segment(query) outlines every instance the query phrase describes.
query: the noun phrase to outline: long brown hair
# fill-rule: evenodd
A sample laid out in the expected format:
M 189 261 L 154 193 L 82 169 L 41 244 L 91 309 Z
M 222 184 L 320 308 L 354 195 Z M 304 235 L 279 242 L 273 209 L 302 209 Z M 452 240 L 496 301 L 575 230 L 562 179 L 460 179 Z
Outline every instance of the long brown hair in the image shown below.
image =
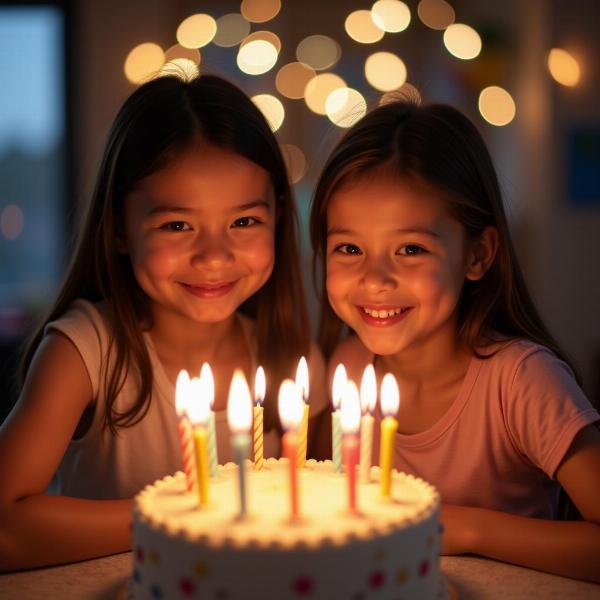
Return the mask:
M 322 272 L 322 290 L 319 341 L 327 357 L 331 354 L 341 336 L 343 324 L 330 307 L 325 292 L 326 271 L 324 263 L 327 241 L 327 207 L 332 195 L 342 184 L 383 170 L 396 176 L 433 189 L 447 201 L 450 214 L 464 226 L 469 239 L 476 239 L 486 227 L 493 226 L 498 230 L 499 246 L 494 262 L 480 281 L 465 281 L 458 307 L 458 338 L 481 357 L 491 353 L 479 353 L 478 349 L 489 345 L 501 338 L 524 338 L 546 346 L 569 364 L 568 359 L 544 324 L 527 289 L 511 239 L 496 173 L 490 155 L 480 134 L 472 122 L 455 108 L 441 104 L 421 105 L 408 101 L 394 101 L 374 109 L 345 134 L 328 158 L 315 190 L 310 222 L 311 239 L 314 252 L 314 273 Z
M 139 323 L 150 320 L 146 297 L 137 283 L 128 256 L 118 252 L 116 238 L 121 226 L 125 198 L 141 180 L 170 162 L 199 139 L 236 153 L 263 167 L 270 175 L 276 199 L 275 261 L 273 271 L 267 283 L 239 309 L 255 320 L 259 362 L 265 367 L 270 385 L 265 402 L 265 420 L 267 429 L 277 424 L 275 392 L 282 378 L 292 376 L 298 356 L 308 353 L 309 341 L 297 246 L 297 219 L 294 201 L 280 148 L 263 115 L 239 88 L 217 76 L 202 75 L 189 81 L 173 76 L 157 78 L 139 87 L 125 102 L 112 125 L 89 207 L 66 276 L 53 306 L 28 343 L 21 359 L 19 379 L 22 386 L 33 355 L 43 336 L 45 325 L 63 314 L 75 299 L 83 298 L 95 303 L 106 299 L 108 307 L 107 323 L 111 338 L 109 352 L 114 352 L 115 368 L 106 375 L 106 400 L 105 425 L 112 431 L 137 424 L 148 411 L 154 375 Z M 114 403 L 127 375 L 133 369 L 139 372 L 140 382 L 138 397 L 131 409 L 121 413 L 115 411 Z

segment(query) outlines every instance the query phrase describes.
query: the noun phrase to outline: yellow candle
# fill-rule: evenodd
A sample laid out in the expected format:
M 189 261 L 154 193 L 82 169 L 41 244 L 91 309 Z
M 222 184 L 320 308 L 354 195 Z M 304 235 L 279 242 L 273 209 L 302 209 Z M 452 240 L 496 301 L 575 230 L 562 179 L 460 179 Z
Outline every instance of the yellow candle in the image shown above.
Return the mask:
M 208 435 L 207 430 L 204 426 L 194 427 L 193 435 L 196 453 L 196 464 L 200 507 L 208 504 L 208 480 L 209 474 L 208 451 Z
M 254 390 L 255 400 L 256 404 L 253 411 L 253 437 L 254 465 L 256 470 L 261 470 L 263 467 L 264 430 L 263 417 L 264 410 L 262 406 L 266 391 L 266 379 L 263 367 L 259 366 L 255 375 Z
M 386 415 L 381 424 L 380 457 L 380 485 L 381 495 L 385 498 L 391 497 L 391 476 L 393 467 L 394 447 L 394 438 L 398 427 L 398 423 L 395 417 L 398 411 L 399 405 L 399 393 L 397 384 L 395 378 L 389 373 L 383 377 L 381 388 L 381 401 L 382 413 Z

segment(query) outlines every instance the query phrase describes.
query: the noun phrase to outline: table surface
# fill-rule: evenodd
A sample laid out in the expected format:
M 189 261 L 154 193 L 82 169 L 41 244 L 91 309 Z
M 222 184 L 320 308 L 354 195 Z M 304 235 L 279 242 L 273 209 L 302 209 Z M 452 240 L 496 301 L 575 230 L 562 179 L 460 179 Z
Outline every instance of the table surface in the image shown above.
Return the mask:
M 547 600 L 600 600 L 600 585 L 569 579 L 478 557 L 442 557 L 441 562 L 442 569 L 456 590 L 459 600 L 516 600 L 536 598 Z M 54 598 L 65 600 L 115 600 L 122 592 L 131 571 L 131 552 L 73 564 L 0 575 L 0 599 L 32 600 Z

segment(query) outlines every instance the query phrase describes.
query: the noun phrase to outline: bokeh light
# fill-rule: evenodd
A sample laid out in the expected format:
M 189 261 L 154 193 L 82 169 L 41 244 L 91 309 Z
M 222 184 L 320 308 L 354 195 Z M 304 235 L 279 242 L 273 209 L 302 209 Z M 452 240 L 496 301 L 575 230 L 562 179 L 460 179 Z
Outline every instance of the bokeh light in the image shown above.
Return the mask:
M 211 42 L 217 31 L 217 27 L 215 19 L 211 15 L 199 13 L 191 16 L 182 21 L 176 32 L 176 39 L 181 45 L 187 48 L 199 48 L 204 46 Z
M 285 110 L 283 105 L 279 99 L 272 95 L 268 94 L 260 94 L 252 97 L 251 99 L 264 115 L 272 131 L 274 132 L 278 130 L 283 122 L 285 115 Z
M 14 204 L 7 204 L 2 210 L 0 214 L 0 232 L 7 240 L 14 240 L 20 235 L 24 227 L 24 215 L 20 207 Z
M 288 171 L 289 179 L 292 184 L 298 183 L 302 179 L 306 172 L 307 168 L 307 160 L 302 150 L 294 144 L 285 143 L 280 146 L 285 163 Z
M 337 63 L 341 55 L 341 49 L 338 43 L 330 37 L 318 34 L 305 37 L 298 45 L 296 51 L 296 56 L 298 61 L 306 64 L 316 70 L 324 70 L 332 67 Z
M 125 75 L 129 81 L 135 84 L 140 84 L 154 77 L 161 69 L 165 61 L 165 55 L 163 49 L 155 43 L 148 42 L 140 44 L 131 50 L 126 58 L 124 65 L 124 69 Z
M 410 25 L 411 15 L 409 7 L 403 2 L 399 0 L 379 0 L 373 4 L 371 11 L 373 20 L 378 27 L 386 32 L 395 33 L 403 31 Z
M 481 39 L 476 30 L 466 24 L 456 23 L 449 26 L 445 31 L 443 37 L 445 46 L 451 54 L 458 58 L 465 60 L 472 59 L 479 55 L 482 45 Z
M 164 59 L 165 63 L 177 59 L 186 59 L 191 61 L 197 65 L 199 65 L 201 61 L 201 56 L 200 51 L 196 48 L 187 48 L 179 44 L 176 44 L 167 49 L 164 55 Z
M 417 10 L 418 16 L 425 25 L 436 30 L 441 30 L 445 29 L 453 23 L 455 19 L 455 13 L 453 8 L 449 3 L 444 0 L 421 0 L 418 5 Z
M 240 47 L 237 57 L 237 64 L 241 71 L 249 75 L 259 75 L 267 72 L 274 66 L 278 58 L 278 53 L 276 48 L 271 43 L 261 39 L 257 39 L 247 43 Z
M 308 83 L 316 74 L 314 70 L 309 66 L 300 62 L 293 62 L 285 65 L 279 70 L 276 76 L 275 84 L 278 91 L 285 97 L 293 99 L 299 99 L 304 97 L 305 88 Z
M 366 114 L 367 106 L 365 99 L 358 91 L 352 88 L 345 87 L 338 88 L 329 94 L 326 100 L 326 112 L 329 119 L 336 125 L 343 128 L 348 128 L 352 126 Z
M 357 42 L 367 44 L 374 43 L 382 39 L 384 32 L 374 21 L 370 10 L 357 10 L 348 15 L 345 21 L 345 30 L 350 37 Z
M 324 115 L 327 113 L 326 108 L 326 101 L 328 96 L 336 89 L 346 87 L 346 82 L 339 76 L 330 72 L 318 74 L 307 83 L 305 91 L 305 101 L 310 110 L 320 115 Z
M 385 92 L 397 89 L 406 81 L 407 73 L 406 67 L 403 61 L 397 55 L 387 52 L 378 52 L 369 56 L 365 63 L 365 75 L 367 80 L 374 88 Z
M 267 42 L 271 44 L 275 48 L 277 53 L 279 54 L 281 50 L 281 41 L 279 37 L 274 33 L 270 31 L 264 30 L 260 30 L 250 34 L 241 42 L 240 47 L 257 40 L 262 40 Z
M 499 126 L 503 126 L 509 123 L 514 119 L 516 112 L 515 102 L 510 94 L 505 90 L 498 86 L 491 86 L 484 89 L 480 94 L 478 104 L 479 110 L 483 118 L 492 125 Z
M 580 67 L 576 59 L 570 53 L 563 49 L 558 48 L 554 48 L 549 51 L 547 62 L 548 68 L 553 78 L 559 83 L 565 86 L 571 87 L 576 86 L 580 79 Z
M 216 22 L 217 27 L 217 31 L 213 40 L 214 44 L 221 47 L 232 47 L 237 45 L 250 33 L 250 24 L 240 13 L 229 13 L 218 18 Z
M 240 10 L 245 19 L 251 22 L 260 23 L 268 21 L 274 18 L 279 12 L 281 8 L 281 0 L 242 0 Z

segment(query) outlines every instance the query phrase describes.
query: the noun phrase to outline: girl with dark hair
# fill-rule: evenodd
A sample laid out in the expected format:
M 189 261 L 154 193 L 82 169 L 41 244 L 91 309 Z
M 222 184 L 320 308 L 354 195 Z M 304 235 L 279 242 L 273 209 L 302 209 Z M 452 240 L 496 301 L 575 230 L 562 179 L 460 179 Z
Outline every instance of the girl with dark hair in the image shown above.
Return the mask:
M 265 456 L 278 455 L 280 432 L 276 411 L 276 392 L 282 379 L 294 375 L 300 355 L 308 356 L 311 378 L 311 432 L 326 405 L 324 360 L 309 340 L 298 259 L 294 202 L 280 148 L 264 117 L 244 93 L 219 77 L 202 75 L 188 82 L 176 76 L 160 77 L 139 87 L 124 103 L 112 127 L 83 229 L 56 302 L 24 353 L 21 373 L 23 388 L 19 402 L 0 431 L 0 564 L 5 570 L 78 560 L 128 550 L 131 497 L 147 484 L 182 468 L 174 400 L 174 385 L 180 368 L 197 374 L 204 361 L 212 366 L 216 384 L 215 413 L 220 462 L 231 461 L 226 413 L 228 386 L 235 368 L 242 368 L 251 382 L 258 364 L 265 368 L 268 388 L 265 403 Z M 43 495 L 56 471 L 60 496 Z
M 395 374 L 401 397 L 395 441 L 395 467 L 430 481 L 442 493 L 445 554 L 473 553 L 571 577 L 600 581 L 600 446 L 599 417 L 579 387 L 569 361 L 545 327 L 528 292 L 512 246 L 496 174 L 486 147 L 474 125 L 458 111 L 445 105 L 419 105 L 398 101 L 379 106 L 347 132 L 327 161 L 315 192 L 311 218 L 311 237 L 326 292 L 321 309 L 320 341 L 332 368 L 343 362 L 353 379 L 360 380 L 364 366 L 373 363 L 379 380 L 387 371 Z M 583 521 L 555 521 L 561 485 L 582 515 Z M 345 324 L 352 333 L 340 341 Z M 374 442 L 374 458 L 378 459 L 378 439 Z

